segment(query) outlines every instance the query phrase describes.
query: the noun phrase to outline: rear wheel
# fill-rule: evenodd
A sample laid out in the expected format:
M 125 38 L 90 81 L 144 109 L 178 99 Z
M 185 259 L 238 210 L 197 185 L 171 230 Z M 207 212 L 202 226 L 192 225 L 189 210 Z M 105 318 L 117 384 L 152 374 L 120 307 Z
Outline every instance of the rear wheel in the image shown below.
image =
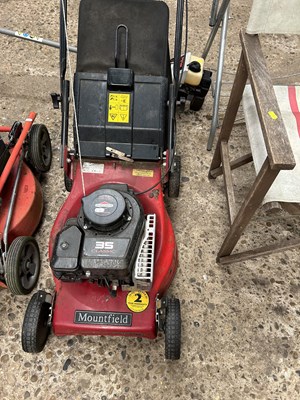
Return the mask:
M 5 277 L 6 283 L 11 292 L 16 295 L 26 295 L 30 293 L 36 285 L 40 271 L 40 254 L 37 242 L 34 238 L 26 236 L 21 236 L 14 239 L 9 248 L 7 254 L 5 266 Z
M 42 173 L 48 172 L 50 168 L 52 160 L 52 150 L 50 137 L 47 129 L 45 125 L 41 124 L 36 124 L 32 126 L 29 135 L 29 148 L 28 155 L 30 164 L 35 168 L 37 172 Z
M 28 305 L 25 315 L 23 323 L 22 332 L 22 347 L 25 352 L 30 353 L 37 353 L 42 351 L 45 345 L 50 332 L 49 318 L 51 310 L 51 300 L 50 302 L 51 295 L 44 291 L 39 291 L 33 295 Z
M 66 173 L 65 171 L 64 174 L 64 179 L 65 189 L 69 192 L 71 192 L 73 184 L 73 180 L 70 178 L 69 177 Z
M 179 195 L 180 188 L 181 168 L 181 157 L 175 154 L 174 159 L 174 167 L 172 172 L 171 170 L 169 174 L 168 189 L 168 196 L 171 198 L 177 198 Z
M 164 326 L 165 336 L 165 358 L 168 360 L 177 360 L 180 358 L 181 346 L 181 319 L 180 304 L 179 299 L 173 298 L 166 298 L 165 322 Z

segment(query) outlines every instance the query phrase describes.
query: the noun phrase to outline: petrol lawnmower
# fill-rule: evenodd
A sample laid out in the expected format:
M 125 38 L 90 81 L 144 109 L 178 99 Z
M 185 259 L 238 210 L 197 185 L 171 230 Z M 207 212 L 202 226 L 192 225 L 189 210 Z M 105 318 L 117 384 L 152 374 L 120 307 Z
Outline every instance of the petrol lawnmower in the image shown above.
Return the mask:
M 51 326 L 55 335 L 113 335 L 156 338 L 159 329 L 165 332 L 165 358 L 174 360 L 180 358 L 181 334 L 180 301 L 165 294 L 174 277 L 177 267 L 177 249 L 172 225 L 164 204 L 164 195 L 175 197 L 179 196 L 180 174 L 180 158 L 175 152 L 175 111 L 180 84 L 181 47 L 184 1 L 177 0 L 176 34 L 173 67 L 171 71 L 168 41 L 169 9 L 164 2 L 148 0 L 81 0 L 79 14 L 77 64 L 74 76 L 74 88 L 66 78 L 68 41 L 67 36 L 67 0 L 62 0 L 60 14 L 60 52 L 61 94 L 52 94 L 54 107 L 62 109 L 61 153 L 66 189 L 70 192 L 57 217 L 51 232 L 49 247 L 49 259 L 55 282 L 55 294 L 40 291 L 34 294 L 26 311 L 22 333 L 22 346 L 24 351 L 33 353 L 43 351 Z M 68 149 L 69 97 L 74 98 L 74 149 Z
M 40 184 L 36 176 L 46 172 L 50 169 L 52 157 L 51 143 L 48 131 L 45 125 L 39 124 L 32 125 L 37 114 L 31 112 L 24 125 L 20 122 L 16 122 L 10 127 L 4 126 L 0 127 L 0 133 L 8 132 L 8 138 L 7 142 L 0 136 L 0 239 L 1 243 L 0 252 L 0 287 L 8 287 L 14 295 L 25 295 L 30 293 L 36 285 L 40 270 L 40 255 L 37 242 L 32 236 L 38 225 L 42 216 L 43 206 L 43 197 Z

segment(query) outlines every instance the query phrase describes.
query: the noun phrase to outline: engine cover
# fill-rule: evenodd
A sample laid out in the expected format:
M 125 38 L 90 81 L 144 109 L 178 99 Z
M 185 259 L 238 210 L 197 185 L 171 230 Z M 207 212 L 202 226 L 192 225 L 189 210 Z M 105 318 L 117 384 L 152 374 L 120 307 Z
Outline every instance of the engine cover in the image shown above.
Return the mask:
M 69 220 L 64 228 L 57 236 L 51 262 L 51 266 L 56 277 L 65 281 L 77 281 L 82 279 L 97 280 L 105 279 L 107 281 L 117 280 L 127 283 L 131 283 L 132 270 L 144 231 L 145 217 L 141 206 L 138 200 L 128 189 L 127 185 L 106 185 L 82 199 L 82 206 L 77 219 Z
M 126 207 L 126 198 L 118 191 L 111 189 L 100 189 L 82 199 L 82 209 L 85 221 L 90 227 L 103 232 L 112 231 L 123 225 L 129 217 Z

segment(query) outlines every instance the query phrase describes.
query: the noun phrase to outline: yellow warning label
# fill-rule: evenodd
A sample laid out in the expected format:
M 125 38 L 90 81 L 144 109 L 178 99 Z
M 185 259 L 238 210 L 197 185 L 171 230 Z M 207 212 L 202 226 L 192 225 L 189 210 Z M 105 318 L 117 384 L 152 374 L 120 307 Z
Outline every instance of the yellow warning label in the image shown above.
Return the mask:
M 154 173 L 154 171 L 152 170 L 133 169 L 132 171 L 132 175 L 134 176 L 145 177 L 153 177 Z
M 278 119 L 278 117 L 274 111 L 269 111 L 268 113 L 270 117 L 274 120 Z
M 132 291 L 127 294 L 126 300 L 126 304 L 128 308 L 132 311 L 136 313 L 142 312 L 146 310 L 149 304 L 149 297 L 146 291 Z
M 108 110 L 108 122 L 113 123 L 129 123 L 130 109 L 130 94 L 128 93 L 109 93 Z

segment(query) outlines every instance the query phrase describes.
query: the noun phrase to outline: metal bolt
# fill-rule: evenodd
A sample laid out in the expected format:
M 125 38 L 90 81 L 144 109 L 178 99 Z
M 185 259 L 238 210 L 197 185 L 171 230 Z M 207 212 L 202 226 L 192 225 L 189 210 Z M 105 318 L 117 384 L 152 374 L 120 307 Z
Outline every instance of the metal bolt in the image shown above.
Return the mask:
M 86 277 L 88 277 L 88 279 L 91 275 L 91 273 L 88 269 L 85 273 Z
M 61 248 L 63 249 L 67 249 L 69 246 L 70 245 L 66 242 L 62 242 L 64 243 L 61 243 Z
M 89 228 L 87 227 L 89 226 L 85 225 L 82 227 L 86 230 Z

